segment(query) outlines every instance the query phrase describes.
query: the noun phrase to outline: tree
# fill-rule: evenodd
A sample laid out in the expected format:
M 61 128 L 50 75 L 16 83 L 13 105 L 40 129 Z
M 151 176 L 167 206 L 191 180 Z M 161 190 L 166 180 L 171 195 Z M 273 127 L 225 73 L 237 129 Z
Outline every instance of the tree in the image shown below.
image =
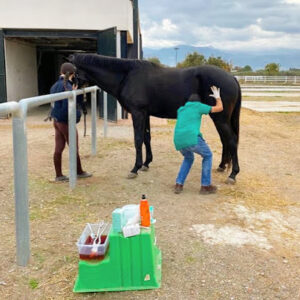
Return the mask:
M 193 53 L 188 54 L 183 62 L 177 64 L 177 67 L 180 68 L 196 66 L 204 65 L 206 62 L 206 61 L 205 57 L 197 52 L 193 52 Z
M 241 70 L 241 71 L 248 72 L 252 72 L 252 69 L 250 65 L 248 65 L 244 66 Z
M 147 59 L 148 61 L 158 65 L 160 66 L 164 66 L 163 65 L 160 61 L 159 58 L 155 57 L 151 57 Z
M 208 58 L 207 64 L 214 65 L 219 67 L 227 71 L 231 71 L 232 65 L 223 60 L 221 57 L 217 57 L 211 56 Z
M 279 73 L 280 65 L 275 63 L 270 63 L 266 65 L 264 71 L 265 69 L 266 74 L 271 76 L 273 75 L 277 75 Z

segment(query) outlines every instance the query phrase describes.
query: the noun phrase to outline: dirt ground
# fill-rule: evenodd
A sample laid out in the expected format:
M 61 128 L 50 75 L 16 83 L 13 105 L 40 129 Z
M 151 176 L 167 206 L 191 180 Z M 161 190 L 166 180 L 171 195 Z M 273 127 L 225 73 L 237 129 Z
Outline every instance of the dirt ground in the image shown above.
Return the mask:
M 228 186 L 224 182 L 229 173 L 221 174 L 213 171 L 213 180 L 220 190 L 216 195 L 199 196 L 200 183 L 201 159 L 197 157 L 182 194 L 174 195 L 172 188 L 182 158 L 174 149 L 172 141 L 174 121 L 152 122 L 152 143 L 154 159 L 148 172 L 140 172 L 139 177 L 131 181 L 125 177 L 134 164 L 135 154 L 131 124 L 127 121 L 109 125 L 108 138 L 103 139 L 102 122 L 98 120 L 97 156 L 91 156 L 91 143 L 90 136 L 83 138 L 83 123 L 79 123 L 80 149 L 84 169 L 93 173 L 93 178 L 78 181 L 75 191 L 70 191 L 67 183 L 53 183 L 54 171 L 52 161 L 54 140 L 52 123 L 44 123 L 45 109 L 40 109 L 29 116 L 27 122 L 29 174 L 31 257 L 28 267 L 17 267 L 16 262 L 13 184 L 13 170 L 11 120 L 0 120 L 1 143 L 0 148 L 0 299 L 290 299 L 300 299 L 300 120 L 300 113 L 258 113 L 242 109 L 239 152 L 240 170 L 236 185 Z M 162 284 L 160 289 L 141 291 L 76 294 L 72 292 L 78 269 L 78 256 L 75 244 L 86 223 L 104 220 L 111 222 L 111 213 L 116 207 L 139 202 L 141 194 L 146 194 L 155 211 L 157 243 L 162 252 Z M 214 154 L 214 170 L 218 166 L 221 153 L 220 141 L 212 121 L 207 116 L 203 121 L 203 133 Z M 68 151 L 65 151 L 63 159 L 65 174 L 68 173 Z

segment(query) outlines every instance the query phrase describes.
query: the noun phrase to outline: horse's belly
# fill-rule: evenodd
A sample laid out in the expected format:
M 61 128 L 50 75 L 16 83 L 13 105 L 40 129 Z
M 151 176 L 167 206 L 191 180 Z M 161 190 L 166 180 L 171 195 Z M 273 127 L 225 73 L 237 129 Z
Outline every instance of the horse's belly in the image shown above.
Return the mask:
M 169 103 L 166 101 L 161 101 L 159 102 L 153 103 L 153 101 L 150 105 L 148 111 L 150 115 L 161 118 L 168 118 L 172 119 L 177 118 L 177 109 L 181 106 L 177 103 L 173 102 L 174 103 Z
M 177 112 L 160 113 L 151 113 L 150 111 L 150 115 L 156 117 L 161 118 L 176 119 L 177 117 Z

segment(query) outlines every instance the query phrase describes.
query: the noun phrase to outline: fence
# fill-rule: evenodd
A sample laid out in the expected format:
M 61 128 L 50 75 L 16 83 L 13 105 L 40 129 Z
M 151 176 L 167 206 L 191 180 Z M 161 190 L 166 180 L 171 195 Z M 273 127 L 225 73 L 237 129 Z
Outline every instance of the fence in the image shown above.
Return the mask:
M 286 83 L 293 84 L 300 84 L 300 76 L 235 76 L 238 80 L 239 81 L 247 83 L 247 82 L 260 83 L 281 83 L 288 84 Z
M 257 86 L 241 85 L 242 93 L 243 96 L 267 97 L 300 97 L 300 87 L 292 86 L 267 86 L 263 85 Z
M 28 170 L 27 147 L 27 137 L 25 124 L 28 110 L 34 107 L 68 98 L 68 111 L 69 141 L 69 185 L 71 190 L 75 187 L 77 178 L 77 162 L 76 158 L 77 154 L 76 143 L 76 96 L 86 93 L 91 93 L 91 106 L 92 124 L 91 128 L 92 144 L 91 154 L 96 155 L 96 126 L 97 112 L 96 93 L 99 88 L 94 86 L 80 90 L 65 92 L 54 94 L 23 99 L 18 102 L 9 102 L 0 104 L 0 114 L 12 114 L 13 120 L 13 145 L 14 167 L 14 188 L 16 232 L 17 264 L 23 266 L 27 265 L 30 255 L 29 220 L 28 197 Z M 104 92 L 104 138 L 107 134 L 107 94 Z

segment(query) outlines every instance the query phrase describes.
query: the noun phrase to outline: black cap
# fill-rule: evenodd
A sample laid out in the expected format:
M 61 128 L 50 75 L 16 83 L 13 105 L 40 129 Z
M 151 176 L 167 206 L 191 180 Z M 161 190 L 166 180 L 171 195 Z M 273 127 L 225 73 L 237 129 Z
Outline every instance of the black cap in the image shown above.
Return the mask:
M 193 102 L 201 102 L 201 100 L 198 94 L 197 93 L 193 93 L 193 95 L 192 93 L 188 99 L 188 101 Z

